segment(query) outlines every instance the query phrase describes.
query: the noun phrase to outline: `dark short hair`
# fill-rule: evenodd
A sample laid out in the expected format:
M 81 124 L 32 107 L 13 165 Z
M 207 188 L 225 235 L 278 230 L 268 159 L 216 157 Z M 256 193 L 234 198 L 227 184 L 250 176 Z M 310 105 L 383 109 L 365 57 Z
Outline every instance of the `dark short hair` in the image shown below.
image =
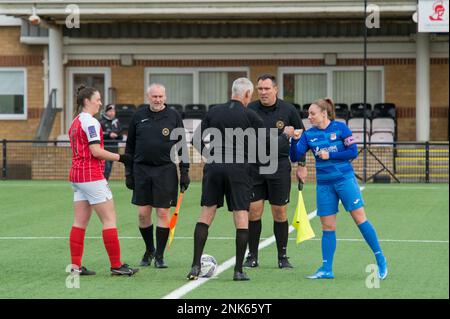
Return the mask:
M 257 82 L 259 82 L 261 80 L 263 81 L 269 79 L 271 80 L 274 86 L 277 86 L 277 81 L 275 76 L 271 74 L 266 73 L 261 75 L 257 78 Z

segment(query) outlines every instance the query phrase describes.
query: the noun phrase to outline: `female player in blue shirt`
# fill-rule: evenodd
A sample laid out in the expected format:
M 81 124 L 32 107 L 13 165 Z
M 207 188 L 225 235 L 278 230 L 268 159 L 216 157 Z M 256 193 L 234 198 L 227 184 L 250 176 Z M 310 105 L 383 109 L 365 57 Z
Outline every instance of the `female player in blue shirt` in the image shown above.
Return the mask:
M 323 231 L 322 246 L 323 264 L 315 273 L 307 278 L 312 279 L 330 279 L 334 278 L 332 267 L 333 259 L 336 246 L 336 216 L 340 199 L 345 209 L 350 213 L 366 241 L 374 253 L 378 266 L 378 276 L 381 280 L 387 277 L 387 263 L 380 246 L 375 229 L 365 216 L 364 203 L 350 160 L 357 157 L 357 147 L 351 131 L 344 123 L 335 121 L 334 106 L 332 99 L 319 99 L 310 105 L 308 118 L 313 126 L 302 134 L 300 130 L 294 130 L 292 126 L 285 128 L 285 134 L 291 137 L 290 159 L 294 162 L 299 160 L 309 149 L 313 152 L 316 162 L 317 192 L 316 196 L 317 204 L 317 213 L 320 217 Z

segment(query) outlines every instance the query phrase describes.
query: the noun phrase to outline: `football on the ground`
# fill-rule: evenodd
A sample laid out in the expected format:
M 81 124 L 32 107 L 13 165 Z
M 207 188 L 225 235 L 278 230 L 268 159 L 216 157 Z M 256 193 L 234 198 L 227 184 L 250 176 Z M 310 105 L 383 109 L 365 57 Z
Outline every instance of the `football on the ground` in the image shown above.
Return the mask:
M 216 259 L 212 256 L 211 255 L 203 254 L 201 257 L 201 268 L 200 272 L 199 277 L 206 278 L 212 277 L 215 273 L 217 268 L 217 263 Z

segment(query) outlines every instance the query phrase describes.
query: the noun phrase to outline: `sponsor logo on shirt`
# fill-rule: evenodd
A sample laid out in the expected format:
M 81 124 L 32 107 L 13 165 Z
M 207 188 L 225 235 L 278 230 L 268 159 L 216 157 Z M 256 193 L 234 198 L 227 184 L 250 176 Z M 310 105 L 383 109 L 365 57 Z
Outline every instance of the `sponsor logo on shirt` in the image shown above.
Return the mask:
M 314 154 L 317 158 L 319 155 L 320 151 L 322 151 L 323 150 L 329 152 L 327 153 L 338 152 L 338 150 L 337 146 L 333 145 L 328 147 L 320 149 L 319 149 L 318 145 L 314 150 Z
M 97 133 L 95 127 L 96 126 L 89 126 L 88 129 L 88 131 L 90 138 L 94 138 L 97 137 Z
M 316 148 L 314 150 L 314 154 L 315 156 L 319 156 L 319 154 L 320 150 L 318 146 L 316 146 Z
M 314 138 L 309 141 L 312 143 L 318 140 L 318 138 Z

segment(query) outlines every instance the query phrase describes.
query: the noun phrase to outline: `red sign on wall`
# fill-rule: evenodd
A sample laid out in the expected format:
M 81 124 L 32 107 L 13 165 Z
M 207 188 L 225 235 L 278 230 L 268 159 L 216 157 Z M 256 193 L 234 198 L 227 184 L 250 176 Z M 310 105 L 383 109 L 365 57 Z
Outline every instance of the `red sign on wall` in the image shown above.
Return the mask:
M 449 0 L 419 0 L 418 11 L 418 32 L 449 32 Z

